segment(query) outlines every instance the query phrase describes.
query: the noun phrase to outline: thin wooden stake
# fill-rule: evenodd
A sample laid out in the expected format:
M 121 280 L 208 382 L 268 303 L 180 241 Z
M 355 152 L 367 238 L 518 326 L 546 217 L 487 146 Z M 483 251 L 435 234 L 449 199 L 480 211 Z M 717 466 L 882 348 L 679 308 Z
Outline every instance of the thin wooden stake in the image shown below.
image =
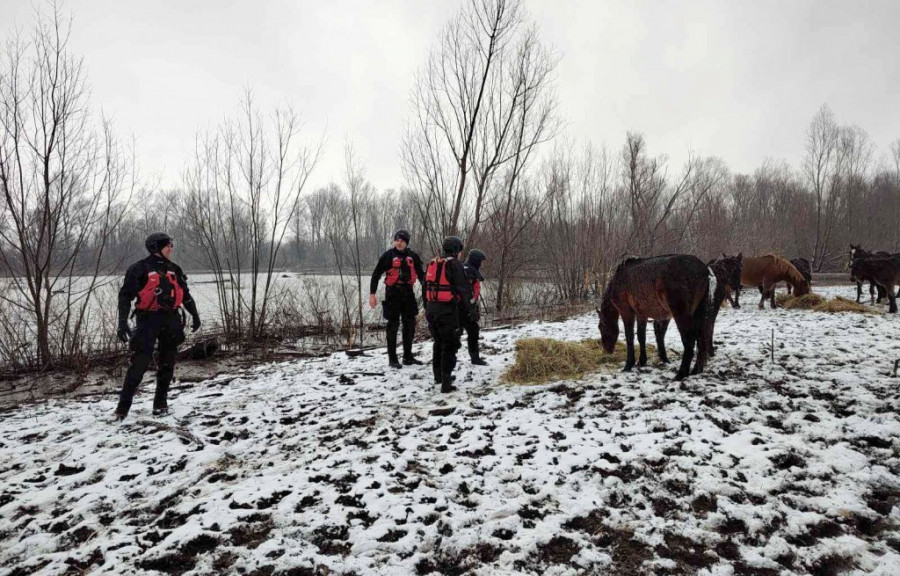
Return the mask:
M 892 377 L 897 377 L 898 375 L 898 368 L 900 368 L 900 359 L 896 360 L 895 360 Z
M 773 327 L 771 334 L 771 345 L 770 343 L 771 349 L 770 347 L 771 353 L 771 360 L 773 364 L 775 362 L 774 347 L 774 338 L 775 332 Z

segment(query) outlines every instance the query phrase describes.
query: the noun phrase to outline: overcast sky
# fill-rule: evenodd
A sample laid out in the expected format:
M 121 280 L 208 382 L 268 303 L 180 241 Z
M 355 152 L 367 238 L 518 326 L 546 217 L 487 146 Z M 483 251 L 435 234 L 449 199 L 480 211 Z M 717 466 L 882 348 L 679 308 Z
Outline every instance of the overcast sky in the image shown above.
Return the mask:
M 821 104 L 829 104 L 842 124 L 858 124 L 870 134 L 880 157 L 900 134 L 900 2 L 783 0 L 689 1 L 524 0 L 544 39 L 560 56 L 556 85 L 569 138 L 620 148 L 628 129 L 644 133 L 654 154 L 664 153 L 680 164 L 688 151 L 722 157 L 734 171 L 750 172 L 767 158 L 786 159 L 797 167 L 803 154 L 805 128 Z M 460 7 L 463 1 L 389 0 L 276 1 L 176 0 L 63 0 L 63 8 L 75 17 L 72 48 L 85 59 L 93 92 L 92 104 L 113 117 L 119 133 L 135 135 L 142 175 L 155 175 L 163 186 L 177 185 L 198 128 L 210 127 L 235 110 L 245 87 L 251 87 L 262 105 L 288 101 L 304 115 L 310 142 L 326 133 L 326 154 L 312 180 L 315 185 L 342 178 L 343 142 L 352 139 L 371 181 L 380 189 L 402 185 L 399 150 L 415 70 L 423 63 L 438 31 Z M 0 0 L 0 34 L 10 36 L 15 25 L 29 25 L 36 0 Z

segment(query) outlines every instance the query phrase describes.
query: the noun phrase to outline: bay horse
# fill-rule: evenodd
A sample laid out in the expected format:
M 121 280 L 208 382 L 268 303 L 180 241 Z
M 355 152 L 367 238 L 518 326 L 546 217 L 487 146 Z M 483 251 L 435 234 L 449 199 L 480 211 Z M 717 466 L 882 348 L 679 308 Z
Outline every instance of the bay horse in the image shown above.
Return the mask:
M 812 277 L 811 265 L 810 261 L 805 258 L 795 258 L 790 261 L 811 287 Z M 792 287 L 789 282 L 787 285 L 787 293 L 792 295 Z
M 856 283 L 857 289 L 857 297 L 856 302 L 860 303 L 862 292 L 862 284 L 869 281 L 870 303 L 881 303 L 886 295 L 886 291 L 871 278 L 866 276 L 864 271 L 859 273 L 863 276 L 851 274 L 851 281 Z M 861 245 L 851 245 L 849 251 L 849 259 L 848 268 L 852 270 L 854 261 L 859 258 L 884 257 L 891 257 L 890 253 L 883 251 L 870 252 L 863 249 Z
M 666 362 L 664 342 L 665 329 L 670 319 L 674 319 L 679 330 L 684 348 L 680 367 L 675 377 L 678 382 L 691 374 L 701 373 L 708 362 L 709 317 L 716 280 L 709 268 L 698 258 L 688 255 L 666 255 L 648 258 L 629 258 L 620 263 L 604 292 L 598 314 L 602 346 L 607 353 L 613 352 L 619 333 L 618 320 L 621 315 L 625 330 L 627 353 L 624 371 L 630 371 L 635 365 L 634 337 L 636 321 L 640 355 L 637 364 L 644 367 L 647 363 L 646 346 L 646 326 L 649 319 L 654 319 L 654 330 L 661 362 Z M 697 361 L 692 372 L 690 368 L 696 346 Z
M 810 292 L 810 287 L 808 282 L 792 264 L 784 259 L 771 254 L 763 256 L 743 259 L 741 282 L 743 286 L 757 286 L 761 294 L 761 299 L 757 307 L 763 310 L 765 301 L 769 298 L 771 308 L 776 308 L 775 295 L 775 288 L 778 283 L 784 281 L 791 285 L 794 296 L 802 296 Z M 738 307 L 739 292 L 735 298 L 735 307 Z
M 884 290 L 889 302 L 889 313 L 897 313 L 898 309 L 896 301 L 895 286 L 900 285 L 900 254 L 887 256 L 858 257 L 853 260 L 851 267 L 851 278 L 870 278 L 879 288 Z

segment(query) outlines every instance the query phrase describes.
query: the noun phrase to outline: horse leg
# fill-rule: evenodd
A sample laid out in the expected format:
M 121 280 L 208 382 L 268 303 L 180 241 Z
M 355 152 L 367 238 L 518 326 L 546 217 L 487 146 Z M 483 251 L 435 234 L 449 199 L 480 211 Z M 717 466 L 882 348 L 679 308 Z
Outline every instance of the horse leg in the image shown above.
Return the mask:
M 764 303 L 766 299 L 766 293 L 762 285 L 761 284 L 758 288 L 761 295 L 761 298 L 758 307 L 760 310 L 764 309 Z
M 658 320 L 653 323 L 654 332 L 656 339 L 658 356 L 661 363 L 665 364 L 669 362 L 665 347 L 665 336 L 670 321 L 668 320 Z
M 627 372 L 631 371 L 635 363 L 634 339 L 635 333 L 635 318 L 632 316 L 627 318 L 623 315 L 622 319 L 626 338 L 626 363 L 623 371 Z
M 876 290 L 875 283 L 870 281 L 870 304 L 875 304 L 875 294 Z
M 694 320 L 692 315 L 680 315 L 675 317 L 676 326 L 678 327 L 684 348 L 680 366 L 675 378 L 676 381 L 681 381 L 689 375 L 691 364 L 693 359 L 697 336 L 693 328 L 693 324 Z
M 646 342 L 646 334 L 647 320 L 637 320 L 637 337 L 640 348 L 638 363 L 639 368 L 647 365 Z
M 876 284 L 877 298 L 875 303 L 882 303 L 887 294 L 885 287 L 879 284 Z
M 890 285 L 886 291 L 886 294 L 889 301 L 889 313 L 898 313 L 897 301 L 896 303 L 897 297 L 894 293 L 893 285 Z
M 776 293 L 776 288 L 777 284 L 772 284 L 769 289 L 768 293 L 770 301 L 770 308 L 774 310 L 777 306 L 775 297 Z
M 731 296 L 728 296 L 729 301 L 732 305 L 734 309 L 740 309 L 739 298 L 743 287 L 741 284 L 734 292 L 734 298 L 732 302 Z

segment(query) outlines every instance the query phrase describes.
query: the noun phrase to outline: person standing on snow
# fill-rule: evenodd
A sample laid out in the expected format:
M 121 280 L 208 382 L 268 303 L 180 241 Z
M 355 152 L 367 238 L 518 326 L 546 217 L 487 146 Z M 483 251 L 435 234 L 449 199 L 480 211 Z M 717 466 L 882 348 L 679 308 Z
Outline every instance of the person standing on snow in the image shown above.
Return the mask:
M 396 232 L 393 239 L 394 246 L 380 257 L 371 278 L 369 304 L 373 310 L 377 304 L 376 292 L 381 275 L 385 275 L 385 299 L 382 303 L 383 309 L 383 316 L 387 321 L 387 349 L 390 368 L 402 368 L 397 356 L 397 334 L 402 320 L 403 365 L 417 365 L 422 363 L 413 356 L 412 349 L 415 334 L 418 305 L 414 290 L 416 282 L 424 283 L 424 271 L 422 261 L 418 254 L 409 249 L 410 233 L 402 228 Z
M 456 364 L 456 354 L 461 345 L 461 316 L 471 320 L 471 289 L 462 266 L 458 258 L 463 249 L 462 240 L 452 235 L 444 240 L 442 246 L 442 256 L 436 257 L 429 263 L 426 273 L 425 289 L 426 315 L 433 340 L 433 370 L 435 381 L 441 384 L 441 393 L 448 393 L 457 389 L 451 384 L 454 380 L 452 373 Z
M 162 415 L 168 412 L 167 395 L 174 371 L 177 346 L 185 340 L 183 320 L 179 310 L 182 306 L 192 317 L 192 331 L 196 331 L 201 324 L 196 305 L 189 292 L 186 276 L 178 265 L 170 261 L 175 248 L 172 238 L 164 233 L 153 233 L 146 238 L 145 245 L 151 255 L 133 264 L 127 271 L 118 298 L 119 319 L 117 336 L 124 344 L 129 342 L 132 353 L 130 365 L 126 373 L 115 415 L 120 421 L 126 417 L 132 404 L 133 398 L 152 358 L 154 347 L 158 343 L 158 361 L 153 409 L 153 415 Z M 136 325 L 133 333 L 129 327 L 127 320 L 134 300 Z
M 480 305 L 479 301 L 482 282 L 484 278 L 480 270 L 482 262 L 486 259 L 485 253 L 477 249 L 469 250 L 467 258 L 463 265 L 464 271 L 471 288 L 472 301 L 471 299 L 472 312 L 470 316 L 461 316 L 462 325 L 467 334 L 467 341 L 470 358 L 473 365 L 488 365 L 480 356 L 479 343 L 480 328 L 479 324 L 480 316 Z

